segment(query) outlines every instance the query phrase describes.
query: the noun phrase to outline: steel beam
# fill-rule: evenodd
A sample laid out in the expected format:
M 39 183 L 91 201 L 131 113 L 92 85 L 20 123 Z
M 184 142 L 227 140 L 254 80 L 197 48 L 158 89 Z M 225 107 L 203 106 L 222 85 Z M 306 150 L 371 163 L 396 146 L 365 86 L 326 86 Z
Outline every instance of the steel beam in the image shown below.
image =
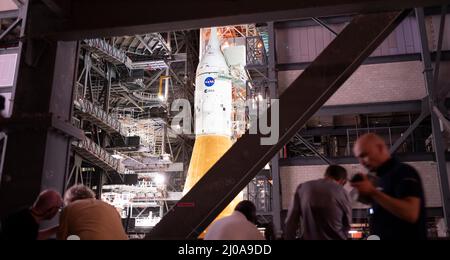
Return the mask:
M 204 230 L 231 201 L 240 192 L 301 128 L 356 70 L 361 64 L 385 39 L 411 11 L 399 11 L 386 13 L 372 14 L 357 16 L 341 33 L 293 83 L 280 97 L 280 135 L 279 142 L 272 146 L 261 146 L 261 140 L 266 136 L 246 134 L 223 156 L 193 188 L 166 216 L 151 232 L 147 238 L 154 239 L 196 239 Z
M 321 20 L 321 19 L 313 17 L 312 20 L 318 24 L 326 29 L 334 35 L 337 36 L 338 34 L 337 32 L 333 30 L 330 26 Z
M 327 157 L 323 155 L 312 145 L 305 139 L 301 136 L 298 134 L 297 133 L 296 138 L 297 138 L 312 152 L 324 162 L 329 165 L 332 165 L 333 163 L 332 161 L 327 158 Z
M 61 126 L 65 123 L 70 124 L 72 118 L 73 96 L 73 88 L 77 66 L 79 48 L 77 42 L 57 42 L 46 39 L 34 39 L 25 34 L 23 53 L 20 57 L 18 64 L 20 76 L 17 80 L 13 110 L 11 121 L 22 118 L 36 119 L 40 116 L 56 118 L 64 123 L 59 124 L 58 131 L 53 130 L 50 125 L 42 127 L 37 124 L 33 127 L 21 127 L 12 123 L 6 126 L 8 130 L 8 140 L 3 175 L 0 190 L 0 216 L 21 207 L 30 206 L 42 189 L 51 188 L 63 192 L 65 176 L 68 171 L 71 138 L 65 131 L 71 130 Z M 42 26 L 48 25 L 50 14 L 46 8 L 42 9 L 41 3 L 34 0 L 28 1 L 30 9 L 25 7 L 27 20 L 24 26 L 28 32 L 32 32 L 31 24 L 37 22 L 29 17 L 38 17 Z
M 147 11 L 155 8 L 154 2 L 146 0 L 131 0 L 127 1 L 119 0 L 72 0 L 69 12 L 71 16 L 59 24 L 60 28 L 54 30 L 42 29 L 37 35 L 52 35 L 58 39 L 71 40 L 76 40 L 97 37 L 102 37 L 143 34 L 151 32 L 173 31 L 234 24 L 261 23 L 269 21 L 283 21 L 304 18 L 317 17 L 398 10 L 423 6 L 434 6 L 448 3 L 448 0 L 315 0 L 293 1 L 249 0 L 243 0 L 189 1 L 177 0 L 158 3 L 159 12 L 154 12 L 150 16 Z M 207 5 L 209 10 L 204 11 Z M 170 15 L 166 14 L 170 9 Z
M 445 221 L 447 226 L 447 235 L 450 234 L 450 188 L 449 177 L 447 169 L 447 163 L 445 153 L 444 140 L 438 116 L 433 111 L 437 98 L 436 93 L 435 80 L 439 78 L 432 72 L 439 72 L 433 70 L 433 69 L 428 41 L 427 32 L 423 8 L 416 9 L 416 13 L 421 40 L 422 52 L 422 58 L 424 66 L 424 74 L 427 92 L 429 96 L 429 110 L 431 113 L 431 118 L 433 137 L 433 146 L 435 153 L 437 164 L 439 180 L 441 190 Z
M 375 65 L 380 64 L 400 62 L 417 61 L 421 61 L 421 56 L 418 52 L 417 54 L 404 54 L 384 56 L 379 56 L 369 57 L 362 65 Z M 303 70 L 309 66 L 311 62 L 300 62 L 298 63 L 288 63 L 278 64 L 277 67 L 278 71 L 296 71 Z M 442 51 L 441 55 L 442 55 L 441 59 L 446 61 L 450 60 L 450 51 Z M 432 53 L 432 61 L 436 60 L 436 53 Z
M 280 159 L 280 167 L 301 166 L 310 166 L 317 165 L 325 166 L 329 165 L 322 160 L 316 157 L 294 157 L 292 158 Z M 433 162 L 435 159 L 435 153 L 402 153 L 395 156 L 401 161 L 404 162 Z M 359 165 L 358 159 L 351 157 L 339 157 L 337 158 L 333 158 L 334 163 L 341 165 Z M 450 156 L 448 152 L 445 157 L 449 160 Z
M 341 115 L 372 114 L 382 113 L 403 112 L 407 112 L 416 113 L 421 112 L 422 108 L 422 100 L 416 100 L 414 101 L 407 101 L 389 102 L 371 103 L 361 104 L 341 105 L 325 106 L 320 109 L 314 116 L 337 116 Z
M 13 30 L 20 24 L 22 20 L 21 18 L 17 18 L 13 23 L 13 24 L 10 25 L 0 36 L 0 41 L 3 38 Z
M 422 112 L 419 117 L 403 134 L 392 146 L 390 150 L 391 154 L 394 154 L 403 144 L 417 128 L 421 125 L 424 120 L 430 116 L 430 110 L 428 106 L 428 99 L 426 99 L 425 98 Z
M 433 90 L 433 92 L 436 96 L 436 102 L 439 98 L 437 95 L 439 91 L 438 92 L 439 85 L 440 71 L 442 55 L 443 41 L 444 40 L 445 28 L 447 13 L 447 5 L 446 5 L 442 7 L 440 24 L 439 28 L 438 37 L 438 41 L 436 53 L 436 60 L 434 69 L 433 86 L 432 84 Z
M 281 212 L 282 207 L 281 206 L 282 202 L 281 197 L 281 183 L 279 167 L 279 154 L 277 153 L 271 162 L 272 190 L 272 201 L 271 199 L 272 207 L 272 219 L 274 227 L 274 233 L 276 237 L 281 237 L 282 233 Z M 276 35 L 274 27 L 274 22 L 269 22 L 267 25 L 268 29 L 269 41 L 268 73 L 269 82 L 270 99 L 279 99 L 278 86 L 278 74 L 276 70 Z
M 151 47 L 148 44 L 140 35 L 136 35 L 135 37 L 139 40 L 150 53 L 152 55 L 153 55 L 153 51 Z
M 17 10 L 10 10 L 6 11 L 1 11 L 0 14 L 0 19 L 16 18 L 19 17 L 19 11 Z

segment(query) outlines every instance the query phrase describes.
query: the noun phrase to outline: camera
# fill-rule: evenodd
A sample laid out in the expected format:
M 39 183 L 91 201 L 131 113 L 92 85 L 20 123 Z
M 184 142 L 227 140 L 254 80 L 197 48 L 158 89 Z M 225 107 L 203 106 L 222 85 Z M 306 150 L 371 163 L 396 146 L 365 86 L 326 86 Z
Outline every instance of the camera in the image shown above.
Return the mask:
M 372 198 L 360 195 L 357 189 L 353 189 L 350 193 L 350 196 L 356 201 L 366 205 L 370 205 L 374 203 L 373 202 Z M 364 181 L 364 174 L 358 173 L 360 174 L 356 174 L 351 178 L 350 183 L 356 183 Z M 366 175 L 368 179 L 374 186 L 374 187 L 378 187 L 378 179 L 379 178 L 374 175 L 368 174 Z

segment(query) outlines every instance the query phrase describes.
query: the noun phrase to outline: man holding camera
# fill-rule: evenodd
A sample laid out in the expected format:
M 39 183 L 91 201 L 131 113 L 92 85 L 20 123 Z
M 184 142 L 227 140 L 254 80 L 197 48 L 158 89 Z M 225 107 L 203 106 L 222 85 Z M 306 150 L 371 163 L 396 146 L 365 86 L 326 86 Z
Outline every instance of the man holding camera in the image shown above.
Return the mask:
M 366 175 L 360 175 L 352 182 L 352 186 L 359 191 L 360 196 L 369 197 L 373 202 L 373 220 L 371 224 L 371 234 L 378 236 L 383 240 L 426 240 L 425 197 L 421 178 L 415 169 L 408 165 L 403 163 L 392 157 L 386 144 L 380 136 L 373 134 L 367 134 L 358 139 L 354 148 L 354 154 L 359 159 L 360 163 L 370 171 L 376 173 L 378 180 L 378 188 L 373 184 Z

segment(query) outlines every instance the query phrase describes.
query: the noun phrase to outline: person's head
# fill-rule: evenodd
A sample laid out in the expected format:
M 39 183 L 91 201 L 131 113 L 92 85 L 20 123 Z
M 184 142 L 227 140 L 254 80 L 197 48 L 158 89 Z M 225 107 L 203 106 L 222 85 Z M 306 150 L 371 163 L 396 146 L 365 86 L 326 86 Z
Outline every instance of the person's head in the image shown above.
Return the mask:
M 59 211 L 63 205 L 63 201 L 61 195 L 57 192 L 53 190 L 44 190 L 38 197 L 31 209 L 31 212 L 36 221 L 36 222 L 40 223 L 41 221 L 48 220 L 52 219 Z
M 88 199 L 95 199 L 95 193 L 89 188 L 83 185 L 75 185 L 67 190 L 64 197 L 64 201 L 65 205 L 69 205 L 74 202 L 76 201 Z
M 243 214 L 247 219 L 249 221 L 256 224 L 257 219 L 256 214 L 256 206 L 250 201 L 242 201 L 236 206 L 235 211 L 237 211 Z
M 354 153 L 355 157 L 359 159 L 359 163 L 371 171 L 375 170 L 382 165 L 391 158 L 390 152 L 384 140 L 379 136 L 375 134 L 366 134 L 358 139 L 354 147 Z
M 347 183 L 348 176 L 347 173 L 346 169 L 338 165 L 332 165 L 328 167 L 325 173 L 325 177 L 326 179 L 330 179 L 334 181 L 343 186 Z

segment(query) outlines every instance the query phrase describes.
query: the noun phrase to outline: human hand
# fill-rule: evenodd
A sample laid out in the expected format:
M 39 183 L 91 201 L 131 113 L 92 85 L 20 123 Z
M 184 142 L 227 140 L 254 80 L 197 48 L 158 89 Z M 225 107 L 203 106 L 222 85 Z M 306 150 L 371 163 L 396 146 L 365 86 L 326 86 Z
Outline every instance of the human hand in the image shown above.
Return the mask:
M 352 179 L 351 186 L 354 188 L 358 191 L 360 195 L 365 196 L 372 196 L 377 190 L 375 186 L 373 184 L 369 179 L 367 175 L 363 174 L 358 174 Z

